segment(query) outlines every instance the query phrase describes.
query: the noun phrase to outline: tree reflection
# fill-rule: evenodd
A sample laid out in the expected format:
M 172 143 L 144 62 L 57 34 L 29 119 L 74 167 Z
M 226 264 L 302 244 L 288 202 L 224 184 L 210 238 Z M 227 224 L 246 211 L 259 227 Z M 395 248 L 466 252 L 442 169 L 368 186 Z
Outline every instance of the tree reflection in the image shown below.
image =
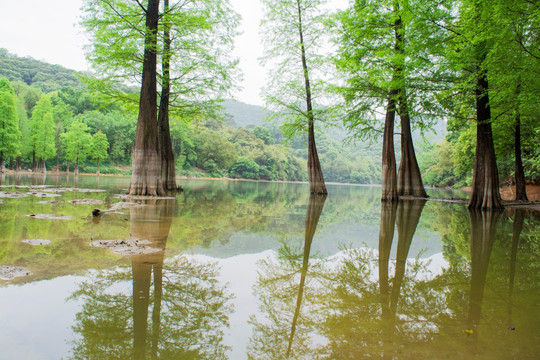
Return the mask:
M 217 281 L 218 270 L 215 264 L 203 263 L 181 256 L 164 261 L 164 254 L 175 204 L 175 200 L 155 200 L 145 206 L 130 208 L 130 230 L 132 238 L 151 241 L 151 246 L 162 250 L 149 254 L 131 256 L 131 268 L 121 267 L 117 269 L 93 272 L 89 280 L 82 283 L 71 298 L 83 301 L 83 310 L 77 314 L 74 329 L 80 336 L 73 344 L 73 359 L 171 359 L 175 358 L 204 359 L 225 359 L 226 346 L 222 344 L 223 333 L 228 324 L 228 313 L 232 311 L 229 301 L 231 297 Z M 131 295 L 127 287 L 130 280 L 132 284 Z
M 305 233 L 303 249 L 296 248 L 284 242 L 278 253 L 277 262 L 269 260 L 261 263 L 262 270 L 257 285 L 256 291 L 261 303 L 260 307 L 261 313 L 266 315 L 266 319 L 258 319 L 253 316 L 251 322 L 254 326 L 253 336 L 250 340 L 249 348 L 250 358 L 267 359 L 310 358 L 312 349 L 310 345 L 310 333 L 314 325 L 312 313 L 315 304 L 304 303 L 304 299 L 308 285 L 308 273 L 316 273 L 316 269 L 310 269 L 310 260 L 311 246 L 318 222 L 324 206 L 326 195 L 311 194 L 309 199 L 306 211 L 305 224 Z M 308 298 L 314 294 L 307 294 Z
M 467 331 L 476 338 L 478 333 L 477 329 L 479 324 L 485 285 L 490 257 L 495 237 L 495 233 L 498 221 L 501 213 L 497 211 L 489 211 L 469 210 L 471 234 L 470 242 L 471 246 L 471 276 L 469 300 L 469 307 L 467 321 L 468 328 Z

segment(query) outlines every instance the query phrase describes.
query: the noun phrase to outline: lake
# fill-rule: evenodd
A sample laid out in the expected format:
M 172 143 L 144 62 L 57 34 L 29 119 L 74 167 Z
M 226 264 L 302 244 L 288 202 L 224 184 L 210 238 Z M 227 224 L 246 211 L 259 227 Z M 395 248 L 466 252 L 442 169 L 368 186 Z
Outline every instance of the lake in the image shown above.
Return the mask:
M 341 185 L 328 185 L 328 197 L 310 196 L 308 184 L 240 181 L 180 180 L 185 191 L 167 200 L 142 200 L 122 198 L 130 179 L 117 177 L 8 175 L 1 178 L 0 199 L 0 265 L 4 269 L 0 283 L 0 359 L 358 359 L 365 358 L 408 359 L 535 359 L 540 352 L 540 212 L 510 209 L 503 212 L 469 212 L 463 204 L 438 201 L 402 201 L 398 204 L 380 204 L 380 187 Z M 467 197 L 461 192 L 428 189 L 428 195 L 438 198 Z M 95 208 L 106 211 L 100 216 L 91 215 Z M 6 271 L 20 268 L 20 273 Z

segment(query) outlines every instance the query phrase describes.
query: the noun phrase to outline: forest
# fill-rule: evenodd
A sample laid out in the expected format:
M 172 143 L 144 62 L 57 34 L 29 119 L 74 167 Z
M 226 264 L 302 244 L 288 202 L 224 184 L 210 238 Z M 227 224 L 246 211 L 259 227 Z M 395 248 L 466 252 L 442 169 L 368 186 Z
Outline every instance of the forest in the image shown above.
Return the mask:
M 264 89 L 268 110 L 259 109 L 245 122 L 230 114 L 242 103 L 226 100 L 239 81 L 238 60 L 229 56 L 240 19 L 227 1 L 174 2 L 150 0 L 146 7 L 137 2 L 122 0 L 112 12 L 108 1 L 85 1 L 82 23 L 93 42 L 86 56 L 96 72 L 87 75 L 0 50 L 1 165 L 14 169 L 21 169 L 130 174 L 141 169 L 137 161 L 137 123 L 145 116 L 157 125 L 154 135 L 161 148 L 163 180 L 173 164 L 172 176 L 196 176 L 298 181 L 323 184 L 312 192 L 325 193 L 324 181 L 383 185 L 383 200 L 405 195 L 423 196 L 423 185 L 449 187 L 497 188 L 501 184 L 517 184 L 517 192 L 527 184 L 540 182 L 540 113 L 537 101 L 540 90 L 540 5 L 526 0 L 470 1 L 439 0 L 435 3 L 418 0 L 352 1 L 347 9 L 329 12 L 322 1 L 263 1 L 264 17 L 260 28 L 264 35 L 265 55 L 262 61 L 273 75 Z M 153 85 L 145 85 L 145 75 L 153 74 Z M 138 22 L 129 21 L 130 16 L 139 18 Z M 473 200 L 485 205 L 486 199 Z

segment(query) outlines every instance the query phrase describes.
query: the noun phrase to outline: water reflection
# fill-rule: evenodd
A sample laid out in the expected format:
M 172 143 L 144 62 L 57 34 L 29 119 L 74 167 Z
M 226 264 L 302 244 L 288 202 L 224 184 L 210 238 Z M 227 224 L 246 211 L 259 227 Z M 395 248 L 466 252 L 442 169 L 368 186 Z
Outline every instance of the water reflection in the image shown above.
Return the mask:
M 540 218 L 532 212 L 508 210 L 503 213 L 468 212 L 464 206 L 433 201 L 423 202 L 405 201 L 398 204 L 380 204 L 380 188 L 330 186 L 328 198 L 309 198 L 302 184 L 242 182 L 186 181 L 176 201 L 150 203 L 103 216 L 97 224 L 92 222 L 91 210 L 96 206 L 107 210 L 115 206 L 128 180 L 102 177 L 99 186 L 108 191 L 103 193 L 60 191 L 61 197 L 46 200 L 31 195 L 21 198 L 4 198 L 0 208 L 0 264 L 26 266 L 36 275 L 1 283 L 0 307 L 16 310 L 0 314 L 0 335 L 6 338 L 3 355 L 15 359 L 18 347 L 11 345 L 18 331 L 46 331 L 58 324 L 51 314 L 64 312 L 67 335 L 55 333 L 59 345 L 51 345 L 50 358 L 72 357 L 82 359 L 135 358 L 171 358 L 350 359 L 373 358 L 413 359 L 424 358 L 533 358 L 540 352 L 539 265 Z M 148 240 L 159 252 L 122 258 L 106 250 L 89 246 L 91 240 L 138 238 Z M 47 175 L 45 184 L 71 187 L 73 177 Z M 40 300 L 53 293 L 63 300 L 71 293 L 76 302 L 43 305 Z M 31 219 L 27 214 L 73 215 L 71 220 Z M 50 245 L 35 247 L 20 241 L 26 238 L 51 239 Z M 84 198 L 102 200 L 102 205 L 75 205 L 69 201 Z M 96 178 L 79 176 L 79 185 L 87 189 L 95 187 Z M 42 183 L 43 179 L 10 177 L 9 182 Z M 43 351 L 40 343 L 27 337 L 24 345 Z M 2 191 L 27 192 L 27 188 L 3 187 Z M 233 312 L 230 305 L 233 289 L 238 312 Z M 60 282 L 70 282 L 69 290 L 61 286 Z M 201 254 L 176 257 L 183 252 Z M 62 350 L 66 341 L 72 348 Z M 32 305 L 15 307 L 26 301 Z M 229 320 L 234 330 L 227 331 Z
M 315 195 L 311 194 L 306 208 L 304 242 L 302 247 L 295 247 L 288 238 L 284 240 L 279 250 L 276 262 L 269 260 L 261 263 L 260 277 L 257 284 L 256 291 L 261 303 L 260 309 L 265 318 L 252 316 L 251 322 L 254 326 L 253 333 L 249 346 L 249 354 L 254 358 L 277 359 L 300 358 L 309 354 L 311 350 L 310 343 L 310 334 L 314 326 L 311 311 L 313 304 L 304 304 L 304 297 L 307 290 L 309 296 L 309 284 L 308 274 L 316 273 L 316 269 L 310 269 L 310 259 L 312 242 L 326 199 L 326 195 Z
M 217 282 L 218 269 L 214 263 L 201 263 L 181 256 L 165 261 L 164 256 L 175 204 L 175 200 L 157 200 L 140 207 L 130 208 L 130 234 L 132 238 L 151 241 L 150 246 L 162 250 L 149 254 L 131 256 L 131 269 L 124 267 L 110 271 L 95 271 L 71 298 L 83 300 L 83 310 L 77 314 L 77 320 L 73 328 L 81 337 L 73 343 L 72 351 L 74 359 L 167 359 L 178 358 L 201 359 L 226 359 L 227 346 L 222 343 L 223 334 L 228 325 L 228 314 L 232 311 L 229 301 L 231 297 L 224 286 Z M 131 295 L 125 287 L 131 279 Z

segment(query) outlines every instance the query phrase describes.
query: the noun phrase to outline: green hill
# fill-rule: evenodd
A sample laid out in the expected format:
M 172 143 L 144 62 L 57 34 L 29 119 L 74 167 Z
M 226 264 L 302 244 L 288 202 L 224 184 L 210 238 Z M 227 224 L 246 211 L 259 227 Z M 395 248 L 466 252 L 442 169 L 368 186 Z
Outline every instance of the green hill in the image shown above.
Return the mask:
M 80 88 L 84 86 L 77 76 L 77 72 L 63 67 L 59 65 L 54 65 L 34 59 L 30 57 L 20 57 L 10 53 L 5 48 L 0 48 L 0 77 L 5 77 L 12 82 L 17 81 L 21 81 L 28 85 L 36 87 L 47 93 L 61 89 L 63 87 L 68 86 L 76 88 Z

